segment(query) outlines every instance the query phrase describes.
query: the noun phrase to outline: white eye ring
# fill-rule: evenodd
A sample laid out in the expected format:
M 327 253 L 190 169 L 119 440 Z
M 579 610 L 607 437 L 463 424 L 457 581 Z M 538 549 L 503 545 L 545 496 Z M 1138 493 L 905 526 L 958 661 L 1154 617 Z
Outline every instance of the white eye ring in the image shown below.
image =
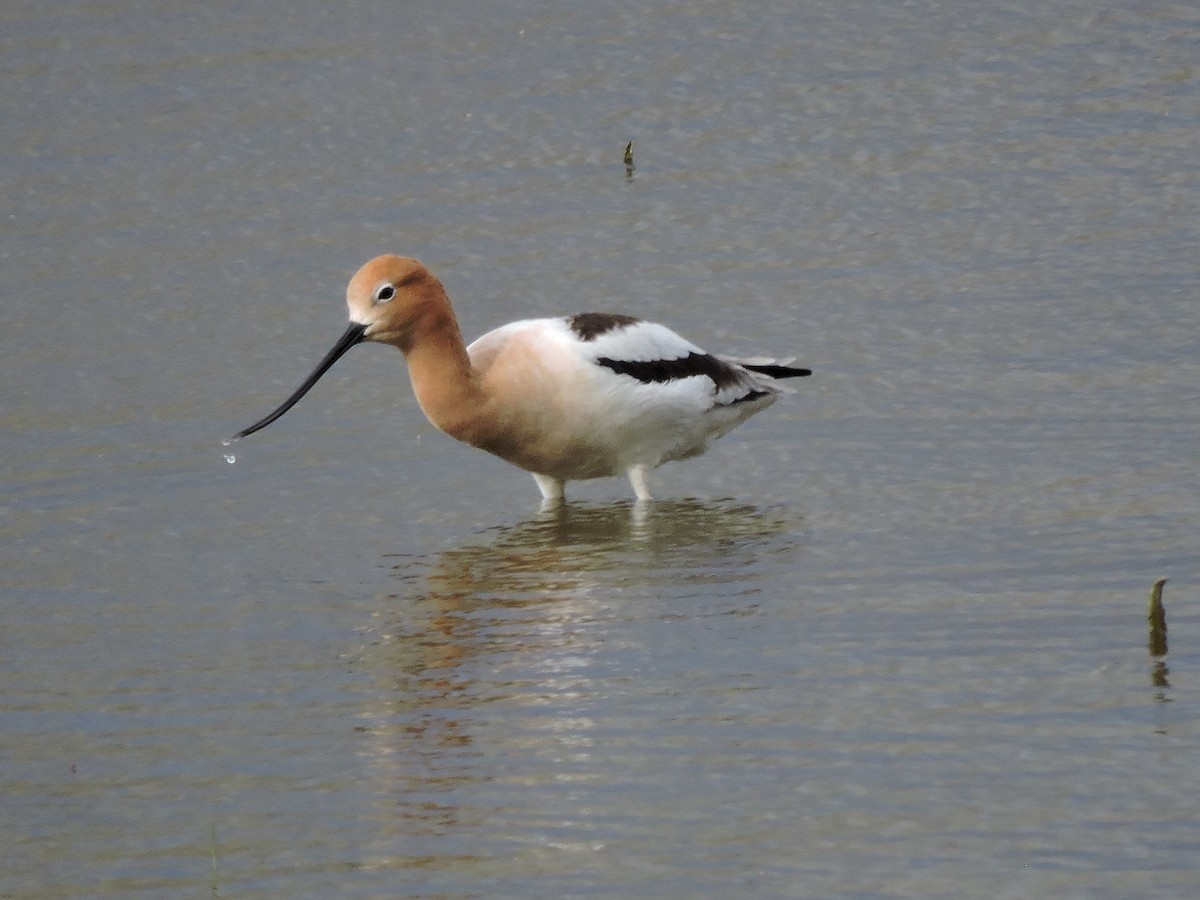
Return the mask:
M 376 290 L 373 301 L 377 304 L 384 304 L 389 302 L 395 297 L 395 289 L 393 285 L 389 283 L 385 283 Z

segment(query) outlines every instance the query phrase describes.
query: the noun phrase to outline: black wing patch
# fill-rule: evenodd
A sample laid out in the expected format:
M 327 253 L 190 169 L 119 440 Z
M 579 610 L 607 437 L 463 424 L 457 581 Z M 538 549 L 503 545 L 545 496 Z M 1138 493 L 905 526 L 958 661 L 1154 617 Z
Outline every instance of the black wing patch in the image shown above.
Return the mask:
M 693 352 L 684 357 L 668 360 L 634 361 L 600 358 L 595 361 L 600 365 L 606 367 L 619 374 L 630 376 L 643 383 L 659 383 L 696 376 L 705 376 L 712 380 L 718 390 L 740 384 L 743 379 L 735 367 L 710 355 Z
M 571 329 L 585 342 L 590 341 L 610 331 L 637 324 L 640 320 L 629 315 L 598 313 L 581 313 L 568 318 L 568 323 Z

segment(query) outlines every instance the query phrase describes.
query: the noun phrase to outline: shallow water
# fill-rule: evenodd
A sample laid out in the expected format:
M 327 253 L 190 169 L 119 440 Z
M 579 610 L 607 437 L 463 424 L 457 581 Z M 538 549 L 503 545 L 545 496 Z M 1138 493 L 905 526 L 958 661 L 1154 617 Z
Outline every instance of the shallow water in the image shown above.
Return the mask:
M 0 221 L 0 281 L 10 310 L 0 347 L 6 389 L 0 649 L 0 896 L 887 896 L 1193 896 L 1200 885 L 1196 694 L 1200 302 L 1196 290 L 1200 16 L 1190 4 L 740 4 L 701 2 L 546 8 L 513 0 L 469 19 L 445 4 L 398 13 L 392 4 L 5 6 L 0 14 L 6 214 Z M 364 259 L 387 250 L 419 256 L 444 278 L 469 336 L 517 317 L 594 309 L 644 314 L 719 352 L 796 354 L 816 375 L 701 458 L 654 472 L 648 510 L 617 479 L 575 486 L 567 510 L 542 513 L 529 476 L 442 437 L 419 415 L 397 353 L 356 348 L 284 420 L 228 449 L 219 441 L 268 412 L 294 388 L 344 328 L 343 282 Z M 1165 575 L 1169 655 L 1147 653 L 1146 596 Z

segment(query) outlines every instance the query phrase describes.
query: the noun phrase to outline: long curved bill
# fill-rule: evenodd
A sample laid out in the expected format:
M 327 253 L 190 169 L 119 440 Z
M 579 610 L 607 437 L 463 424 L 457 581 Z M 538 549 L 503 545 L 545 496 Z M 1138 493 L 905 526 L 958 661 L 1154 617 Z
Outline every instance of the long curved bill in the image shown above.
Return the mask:
M 301 399 L 334 364 L 343 355 L 351 348 L 364 340 L 365 325 L 352 323 L 334 346 L 303 383 L 287 400 L 271 413 L 259 421 L 229 438 L 227 444 L 247 436 L 269 425 L 286 413 Z

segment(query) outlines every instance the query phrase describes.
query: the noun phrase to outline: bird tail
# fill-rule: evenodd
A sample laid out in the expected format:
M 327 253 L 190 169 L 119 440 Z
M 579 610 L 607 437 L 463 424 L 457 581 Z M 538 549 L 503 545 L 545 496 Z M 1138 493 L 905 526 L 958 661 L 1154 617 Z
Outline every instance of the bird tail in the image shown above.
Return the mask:
M 724 361 L 752 374 L 748 376 L 765 393 L 795 393 L 795 388 L 777 382 L 780 379 L 809 376 L 812 370 L 793 366 L 794 358 L 778 359 L 766 357 L 737 358 L 733 357 L 721 357 Z
M 792 366 L 795 357 L 780 360 L 759 357 L 761 358 L 743 359 L 738 361 L 740 365 L 754 372 L 776 379 L 811 376 L 811 369 Z

